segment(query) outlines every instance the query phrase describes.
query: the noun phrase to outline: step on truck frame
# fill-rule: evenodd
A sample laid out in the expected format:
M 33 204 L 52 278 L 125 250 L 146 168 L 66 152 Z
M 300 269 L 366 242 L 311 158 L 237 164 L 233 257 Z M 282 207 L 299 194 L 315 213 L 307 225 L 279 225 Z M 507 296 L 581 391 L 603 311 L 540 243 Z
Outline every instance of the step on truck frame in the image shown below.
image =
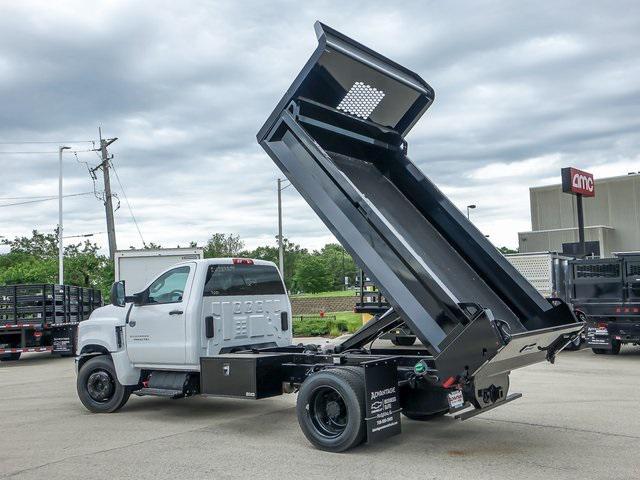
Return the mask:
M 259 399 L 298 389 L 298 420 L 305 435 L 317 447 L 331 451 L 343 451 L 363 441 L 376 441 L 400 432 L 400 413 L 418 421 L 449 413 L 464 419 L 519 398 L 519 394 L 509 394 L 509 371 L 545 360 L 553 362 L 556 356 L 583 328 L 563 301 L 543 298 L 407 156 L 406 135 L 434 101 L 434 90 L 415 73 L 319 22 L 315 25 L 319 45 L 257 135 L 258 142 L 389 301 L 392 308 L 364 326 L 349 339 L 324 350 L 315 346 L 264 349 L 210 357 L 201 359 L 200 394 Z M 374 340 L 405 322 L 424 346 L 390 349 L 380 348 Z

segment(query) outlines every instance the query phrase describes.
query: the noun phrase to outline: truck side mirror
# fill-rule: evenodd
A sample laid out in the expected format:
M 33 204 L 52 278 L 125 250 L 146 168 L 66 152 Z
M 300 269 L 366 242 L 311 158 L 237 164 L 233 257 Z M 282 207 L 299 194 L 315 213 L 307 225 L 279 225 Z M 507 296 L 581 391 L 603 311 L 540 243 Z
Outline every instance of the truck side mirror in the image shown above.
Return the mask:
M 111 285 L 110 295 L 110 301 L 112 305 L 120 307 L 124 307 L 126 302 L 125 297 L 125 287 L 123 281 L 115 282 Z

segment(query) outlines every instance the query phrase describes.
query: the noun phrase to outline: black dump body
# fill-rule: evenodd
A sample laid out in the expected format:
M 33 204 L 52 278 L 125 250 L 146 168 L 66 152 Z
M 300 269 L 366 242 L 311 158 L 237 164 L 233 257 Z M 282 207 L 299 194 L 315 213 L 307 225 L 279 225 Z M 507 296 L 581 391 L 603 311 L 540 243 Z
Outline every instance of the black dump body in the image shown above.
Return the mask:
M 640 253 L 632 253 L 628 254 L 618 254 L 615 258 L 592 259 L 578 259 L 570 261 L 571 275 L 570 293 L 571 301 L 575 305 L 579 305 L 589 311 L 585 313 L 597 313 L 599 306 L 607 306 L 640 305 Z M 602 313 L 615 313 L 615 310 L 603 310 Z
M 407 156 L 406 135 L 434 100 L 434 90 L 416 74 L 320 23 L 315 25 L 320 44 L 258 134 L 260 144 L 333 233 L 378 286 L 393 308 L 434 356 L 440 370 L 450 366 L 453 372 L 464 367 L 471 371 L 490 360 L 507 363 L 492 366 L 494 372 L 504 372 L 516 367 L 542 360 L 566 344 L 566 338 L 582 328 L 564 302 L 550 303 L 539 294 Z M 499 353 L 508 343 L 521 344 L 517 351 Z
M 613 342 L 632 343 L 640 343 L 640 253 L 618 254 L 615 258 L 592 259 L 579 259 L 570 261 L 571 277 L 569 290 L 572 303 L 576 312 L 584 313 L 587 318 L 587 343 L 594 348 L 611 348 Z

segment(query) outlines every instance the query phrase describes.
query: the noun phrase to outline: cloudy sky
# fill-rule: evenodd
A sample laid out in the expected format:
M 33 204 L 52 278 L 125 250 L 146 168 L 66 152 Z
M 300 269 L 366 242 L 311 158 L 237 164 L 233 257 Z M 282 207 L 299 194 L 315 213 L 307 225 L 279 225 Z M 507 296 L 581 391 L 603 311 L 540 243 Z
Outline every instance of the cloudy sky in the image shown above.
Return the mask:
M 344 2 L 269 2 L 159 1 L 60 2 L 24 1 L 0 4 L 0 236 L 27 235 L 33 229 L 50 232 L 57 225 L 57 201 L 22 203 L 57 194 L 57 144 L 66 141 L 77 153 L 64 153 L 65 194 L 83 194 L 65 199 L 65 235 L 105 232 L 104 208 L 95 195 L 87 168 L 99 163 L 96 154 L 89 151 L 101 125 L 105 136 L 120 138 L 111 147 L 114 165 L 145 240 L 172 247 L 193 240 L 202 243 L 213 232 L 239 233 L 250 247 L 274 242 L 276 231 L 276 168 L 254 140 L 257 131 L 316 46 L 313 22 L 318 19 L 419 73 L 436 90 L 436 101 L 408 137 L 411 158 L 462 208 L 477 203 L 471 218 L 496 245 L 516 246 L 517 232 L 530 229 L 528 187 L 559 182 L 560 167 L 572 165 L 604 177 L 640 170 L 640 2 L 396 2 Z M 284 191 L 285 235 L 305 247 L 318 248 L 333 237 L 292 187 Z M 112 179 L 121 204 L 115 215 L 119 248 L 142 245 L 117 177 Z M 106 234 L 95 235 L 98 244 L 106 247 Z

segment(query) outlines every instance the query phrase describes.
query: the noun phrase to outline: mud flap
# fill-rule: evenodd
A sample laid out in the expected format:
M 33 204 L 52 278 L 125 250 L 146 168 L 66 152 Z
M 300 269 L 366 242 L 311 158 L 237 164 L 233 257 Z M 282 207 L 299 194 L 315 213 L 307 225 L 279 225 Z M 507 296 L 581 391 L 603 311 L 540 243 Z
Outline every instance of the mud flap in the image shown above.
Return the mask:
M 58 327 L 53 330 L 52 339 L 52 353 L 58 354 L 71 355 L 75 353 L 75 349 L 77 328 L 74 326 L 67 326 L 65 327 Z
M 365 417 L 367 432 L 367 442 L 372 443 L 377 442 L 401 433 L 401 424 L 397 369 L 397 362 L 395 358 L 390 357 L 362 363 L 365 374 L 365 396 L 366 410 Z

